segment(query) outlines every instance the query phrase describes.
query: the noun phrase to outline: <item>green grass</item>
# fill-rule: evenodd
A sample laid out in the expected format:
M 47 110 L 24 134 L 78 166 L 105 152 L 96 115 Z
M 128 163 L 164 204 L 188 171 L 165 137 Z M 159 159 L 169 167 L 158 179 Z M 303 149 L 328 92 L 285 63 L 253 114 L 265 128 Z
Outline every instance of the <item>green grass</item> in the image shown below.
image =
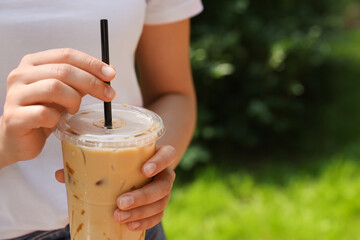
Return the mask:
M 306 164 L 299 163 L 289 164 L 283 162 L 267 163 L 255 170 L 245 169 L 226 173 L 214 167 L 209 167 L 202 171 L 193 183 L 185 186 L 176 186 L 173 192 L 169 207 L 166 212 L 164 222 L 165 228 L 169 239 L 175 240 L 180 239 L 194 240 L 204 239 L 208 240 L 271 239 L 277 240 L 302 239 L 337 239 L 360 239 L 360 164 L 357 157 L 351 156 L 335 156 L 326 161 L 315 162 Z

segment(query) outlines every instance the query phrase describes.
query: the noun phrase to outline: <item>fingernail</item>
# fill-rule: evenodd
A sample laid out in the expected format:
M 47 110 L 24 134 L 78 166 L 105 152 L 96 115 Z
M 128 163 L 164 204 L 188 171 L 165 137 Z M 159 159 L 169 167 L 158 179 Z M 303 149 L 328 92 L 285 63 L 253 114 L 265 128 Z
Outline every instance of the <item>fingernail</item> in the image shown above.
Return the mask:
M 131 225 L 132 229 L 136 229 L 140 226 L 140 222 L 132 222 Z
M 103 74 L 107 77 L 113 77 L 116 73 L 114 69 L 108 66 L 103 66 L 101 70 Z
M 131 214 L 132 213 L 128 212 L 124 211 L 126 212 L 119 212 L 118 214 L 118 218 L 120 221 L 124 221 L 130 218 Z
M 115 95 L 115 91 L 111 88 L 113 87 L 107 86 L 106 86 L 104 92 L 104 94 L 107 98 L 112 99 Z
M 120 201 L 120 209 L 125 209 L 129 207 L 134 204 L 134 198 L 130 196 L 124 196 L 126 197 L 121 197 L 119 203 Z
M 150 164 L 146 164 L 144 167 L 144 171 L 146 175 L 150 175 L 154 173 L 156 169 L 156 165 L 153 163 L 148 163 Z

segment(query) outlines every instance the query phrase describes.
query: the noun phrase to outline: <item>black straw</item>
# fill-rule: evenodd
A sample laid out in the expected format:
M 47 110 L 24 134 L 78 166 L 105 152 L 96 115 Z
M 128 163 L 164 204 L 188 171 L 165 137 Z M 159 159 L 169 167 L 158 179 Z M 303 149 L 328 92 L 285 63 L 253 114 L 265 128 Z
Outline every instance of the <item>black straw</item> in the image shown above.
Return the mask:
M 109 64 L 109 49 L 108 30 L 108 20 L 106 19 L 101 19 L 100 23 L 101 27 L 101 43 L 102 57 L 102 61 L 107 64 Z M 104 102 L 104 112 L 105 122 L 105 126 L 108 130 L 112 128 L 112 113 L 111 102 Z M 106 82 L 106 83 L 110 85 L 110 82 Z

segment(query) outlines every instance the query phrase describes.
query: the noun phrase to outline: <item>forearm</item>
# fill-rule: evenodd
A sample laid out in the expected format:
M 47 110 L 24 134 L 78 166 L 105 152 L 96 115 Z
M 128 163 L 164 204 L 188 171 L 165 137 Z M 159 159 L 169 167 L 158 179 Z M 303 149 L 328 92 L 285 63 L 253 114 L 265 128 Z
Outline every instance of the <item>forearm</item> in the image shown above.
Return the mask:
M 170 145 L 174 147 L 177 152 L 177 157 L 176 162 L 171 166 L 174 168 L 178 165 L 190 142 L 192 138 L 195 127 L 196 119 L 196 101 L 194 96 L 190 96 L 182 94 L 174 93 L 169 93 L 159 98 L 148 104 L 145 104 L 145 107 L 155 112 L 161 116 L 164 122 L 166 128 L 166 132 L 164 136 L 159 140 L 158 145 Z
M 190 34 L 190 21 L 187 19 L 179 22 L 161 25 L 144 26 L 142 35 L 139 42 L 136 55 L 140 84 L 145 106 L 157 113 L 162 117 L 166 128 L 166 132 L 164 137 L 160 139 L 159 145 L 171 145 L 176 149 L 177 157 L 172 167 L 175 168 L 180 161 L 189 144 L 194 132 L 196 119 L 196 100 L 192 77 L 189 54 Z

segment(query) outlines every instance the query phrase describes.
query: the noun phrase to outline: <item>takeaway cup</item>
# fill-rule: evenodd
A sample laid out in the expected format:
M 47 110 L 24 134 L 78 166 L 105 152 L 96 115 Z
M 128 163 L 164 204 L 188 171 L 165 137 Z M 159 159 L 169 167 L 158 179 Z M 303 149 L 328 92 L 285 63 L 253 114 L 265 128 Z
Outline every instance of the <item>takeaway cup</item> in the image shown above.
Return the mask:
M 116 200 L 122 193 L 136 189 L 147 183 L 149 179 L 144 176 L 141 171 L 142 166 L 155 152 L 156 141 L 163 135 L 165 131 L 162 120 L 157 114 L 143 108 L 124 104 L 113 104 L 112 110 L 113 120 L 113 129 L 104 128 L 103 104 L 95 104 L 82 107 L 75 115 L 64 113 L 61 117 L 60 121 L 55 130 L 55 134 L 61 139 L 62 146 L 65 180 L 67 195 L 69 220 L 71 236 L 71 240 L 144 240 L 146 231 L 130 231 L 125 224 L 120 224 L 114 220 L 113 214 L 116 208 Z

